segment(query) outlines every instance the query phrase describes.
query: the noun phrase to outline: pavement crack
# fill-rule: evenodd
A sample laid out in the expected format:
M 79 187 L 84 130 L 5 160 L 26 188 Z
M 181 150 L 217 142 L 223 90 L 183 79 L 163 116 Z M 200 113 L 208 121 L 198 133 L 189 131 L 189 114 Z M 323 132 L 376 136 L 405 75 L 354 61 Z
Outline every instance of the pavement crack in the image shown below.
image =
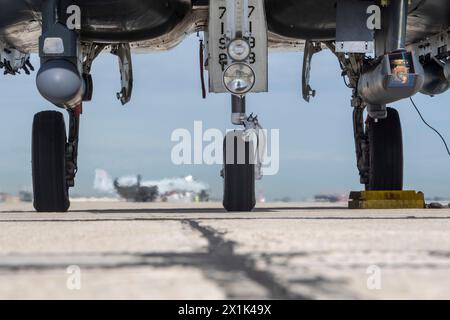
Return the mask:
M 246 277 L 261 286 L 267 290 L 270 299 L 310 299 L 310 297 L 291 292 L 289 289 L 279 282 L 271 272 L 256 268 L 256 260 L 248 254 L 236 254 L 235 249 L 236 242 L 227 240 L 222 236 L 225 234 L 219 232 L 213 228 L 203 226 L 198 222 L 194 220 L 184 220 L 183 222 L 187 224 L 193 229 L 199 232 L 207 240 L 208 244 L 207 248 L 209 256 L 210 264 L 221 271 L 225 271 L 227 274 L 239 272 L 243 273 Z

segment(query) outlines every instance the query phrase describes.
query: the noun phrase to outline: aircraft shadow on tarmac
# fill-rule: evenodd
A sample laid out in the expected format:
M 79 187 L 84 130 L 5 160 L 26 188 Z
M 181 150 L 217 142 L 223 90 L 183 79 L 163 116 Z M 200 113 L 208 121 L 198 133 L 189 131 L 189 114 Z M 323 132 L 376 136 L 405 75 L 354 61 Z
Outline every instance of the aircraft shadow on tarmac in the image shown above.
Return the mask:
M 204 214 L 229 214 L 225 209 L 219 208 L 142 208 L 138 209 L 108 209 L 82 210 L 72 210 L 69 212 L 86 212 L 102 214 L 103 213 L 137 213 L 156 213 L 179 214 L 191 213 Z M 311 207 L 283 207 L 275 208 L 258 208 L 251 211 L 254 213 L 273 213 L 280 212 L 288 210 L 307 210 L 342 209 L 342 207 L 323 208 Z
M 211 219 L 267 219 L 282 220 L 286 219 L 297 220 L 407 220 L 411 219 L 422 220 L 448 220 L 450 217 L 445 210 L 442 215 L 438 214 L 439 210 L 429 210 L 418 213 L 411 210 L 411 215 L 403 216 L 396 215 L 390 216 L 381 216 L 373 215 L 369 212 L 364 212 L 361 210 L 348 210 L 347 212 L 359 213 L 358 215 L 346 216 L 324 215 L 323 212 L 332 213 L 336 210 L 342 211 L 346 209 L 342 206 L 324 207 L 302 206 L 279 206 L 281 207 L 257 208 L 250 213 L 243 213 L 239 217 L 240 212 L 236 212 L 232 215 L 222 208 L 135 208 L 113 209 L 95 209 L 71 210 L 65 214 L 67 218 L 71 218 L 71 214 L 83 213 L 87 213 L 95 215 L 118 214 L 147 214 L 151 215 L 158 214 L 166 214 L 169 216 L 161 219 L 172 219 L 171 215 L 184 214 L 203 214 L 211 215 Z M 32 213 L 39 217 L 39 212 L 24 210 L 6 211 L 0 210 L 0 213 L 10 213 L 14 214 L 25 213 Z M 264 217 L 257 214 L 270 213 L 275 215 Z M 147 216 L 146 217 L 133 218 L 133 220 L 147 220 Z M 299 216 L 291 215 L 287 216 L 283 213 L 297 213 Z M 322 213 L 317 216 L 311 215 L 313 212 Z M 203 216 L 197 219 L 209 219 L 209 217 Z M 404 213 L 401 209 L 398 213 Z M 148 217 L 148 219 L 154 219 L 154 217 Z M 307 217 L 302 214 L 308 213 Z M 255 214 L 254 218 L 251 214 Z
M 224 208 L 125 208 L 123 209 L 95 209 L 75 210 L 71 210 L 66 214 L 75 213 L 80 213 L 84 212 L 98 214 L 111 214 L 116 213 L 120 214 L 129 213 L 145 213 L 154 214 L 158 213 L 167 214 L 184 214 L 189 213 L 206 214 L 204 213 L 213 214 L 229 214 Z M 250 213 L 273 213 L 287 211 L 298 210 L 302 211 L 307 210 L 312 211 L 335 210 L 339 210 L 346 209 L 343 207 L 304 207 L 300 206 L 296 207 L 290 206 L 292 207 L 282 207 L 260 208 L 256 208 Z M 15 213 L 36 213 L 35 211 L 27 210 L 0 210 L 0 213 L 4 212 Z

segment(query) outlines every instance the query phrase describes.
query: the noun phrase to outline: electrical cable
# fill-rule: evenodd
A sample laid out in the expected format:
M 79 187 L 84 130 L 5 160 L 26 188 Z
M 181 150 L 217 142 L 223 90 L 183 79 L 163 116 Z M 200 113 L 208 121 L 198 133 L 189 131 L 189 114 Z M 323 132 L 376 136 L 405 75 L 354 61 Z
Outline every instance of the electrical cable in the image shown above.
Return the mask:
M 450 150 L 447 143 L 444 138 L 439 131 L 434 128 L 426 122 L 426 121 L 423 117 L 417 106 L 411 96 L 410 99 L 410 100 L 413 106 L 419 115 L 424 124 L 432 130 L 439 136 L 443 143 L 449 156 L 450 156 Z

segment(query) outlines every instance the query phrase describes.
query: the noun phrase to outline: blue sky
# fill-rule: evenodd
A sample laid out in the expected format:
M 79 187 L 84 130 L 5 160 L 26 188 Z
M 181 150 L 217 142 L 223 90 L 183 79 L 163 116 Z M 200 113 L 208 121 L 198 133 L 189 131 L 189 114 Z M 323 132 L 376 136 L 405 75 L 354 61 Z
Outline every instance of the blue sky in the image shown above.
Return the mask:
M 77 185 L 72 195 L 93 195 L 94 170 L 101 167 L 114 176 L 140 173 L 148 180 L 192 174 L 210 185 L 213 195 L 219 198 L 222 188 L 219 167 L 206 165 L 174 166 L 169 156 L 174 143 L 170 141 L 171 132 L 179 127 L 193 131 L 194 120 L 202 120 L 204 128 L 231 129 L 229 95 L 210 94 L 202 101 L 198 73 L 198 40 L 193 35 L 175 49 L 165 52 L 133 56 L 135 85 L 132 101 L 124 107 L 116 100 L 115 94 L 120 86 L 117 57 L 107 54 L 98 57 L 93 66 L 94 90 L 93 102 L 85 103 L 81 126 L 81 139 Z M 257 190 L 271 200 L 287 196 L 293 199 L 305 199 L 317 193 L 347 192 L 361 189 L 355 163 L 351 118 L 350 91 L 343 85 L 337 60 L 330 52 L 325 51 L 314 57 L 311 83 L 318 95 L 308 104 L 301 99 L 301 69 L 303 54 L 299 52 L 272 52 L 269 57 L 269 93 L 253 94 L 248 97 L 248 111 L 257 113 L 263 126 L 268 129 L 280 129 L 280 172 L 258 183 Z M 41 98 L 35 86 L 35 72 L 30 76 L 0 76 L 1 109 L 0 126 L 0 191 L 15 193 L 23 186 L 31 186 L 31 125 L 34 113 L 48 109 L 57 109 Z M 393 104 L 401 113 L 404 136 L 405 158 L 405 187 L 424 191 L 429 196 L 444 196 L 450 198 L 450 161 L 440 141 L 420 120 L 408 100 Z M 450 140 L 450 93 L 432 98 L 417 94 L 415 99 L 426 119 Z M 32 61 L 35 67 L 39 66 L 37 56 L 33 56 Z

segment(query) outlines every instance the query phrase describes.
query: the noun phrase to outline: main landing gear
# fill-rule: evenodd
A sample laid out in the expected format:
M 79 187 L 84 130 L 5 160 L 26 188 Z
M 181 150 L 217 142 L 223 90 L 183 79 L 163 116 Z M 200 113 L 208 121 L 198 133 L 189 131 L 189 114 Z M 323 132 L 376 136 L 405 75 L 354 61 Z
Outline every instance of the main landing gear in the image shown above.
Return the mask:
M 79 134 L 79 120 L 81 112 L 81 104 L 78 107 L 68 110 L 69 116 L 69 129 L 67 138 L 66 130 L 63 113 L 55 111 L 47 111 L 41 112 L 35 115 L 33 123 L 32 138 L 32 168 L 34 199 L 34 207 L 39 212 L 66 212 L 70 206 L 69 195 L 69 188 L 74 186 L 74 181 L 77 170 L 78 136 Z
M 383 119 L 377 119 L 367 116 L 366 122 L 363 119 L 363 110 L 355 107 L 354 114 L 355 144 L 357 152 L 357 163 L 360 174 L 361 183 L 365 185 L 366 190 L 403 190 L 403 154 L 402 131 L 400 119 L 398 111 L 392 108 L 386 108 L 387 116 Z
M 32 150 L 32 164 L 34 199 L 34 206 L 37 211 L 66 212 L 70 206 L 69 195 L 69 189 L 75 185 L 75 178 L 78 168 L 77 164 L 80 116 L 82 112 L 82 101 L 91 101 L 93 90 L 92 78 L 90 73 L 92 64 L 96 57 L 105 49 L 107 45 L 91 42 L 81 43 L 79 31 L 68 28 L 57 13 L 66 12 L 59 0 L 44 0 L 42 7 L 42 34 L 39 40 L 39 53 L 41 61 L 41 66 L 37 75 L 36 84 L 41 95 L 54 105 L 66 110 L 69 116 L 69 124 L 67 134 L 63 114 L 55 111 L 47 111 L 36 114 L 33 123 Z M 133 80 L 130 46 L 128 43 L 111 44 L 111 52 L 118 57 L 121 76 L 122 88 L 117 97 L 124 105 L 131 99 Z
M 423 66 L 415 54 L 406 48 L 406 36 L 409 2 L 405 0 L 391 1 L 381 8 L 382 12 L 381 28 L 376 30 L 372 35 L 374 46 L 374 55 L 367 55 L 368 52 L 355 49 L 351 51 L 336 50 L 337 43 L 325 43 L 331 51 L 335 53 L 340 63 L 347 86 L 353 90 L 352 98 L 354 135 L 357 163 L 361 182 L 368 191 L 397 191 L 403 189 L 403 154 L 402 131 L 399 114 L 395 109 L 386 106 L 412 96 L 422 89 L 424 82 L 424 75 Z

